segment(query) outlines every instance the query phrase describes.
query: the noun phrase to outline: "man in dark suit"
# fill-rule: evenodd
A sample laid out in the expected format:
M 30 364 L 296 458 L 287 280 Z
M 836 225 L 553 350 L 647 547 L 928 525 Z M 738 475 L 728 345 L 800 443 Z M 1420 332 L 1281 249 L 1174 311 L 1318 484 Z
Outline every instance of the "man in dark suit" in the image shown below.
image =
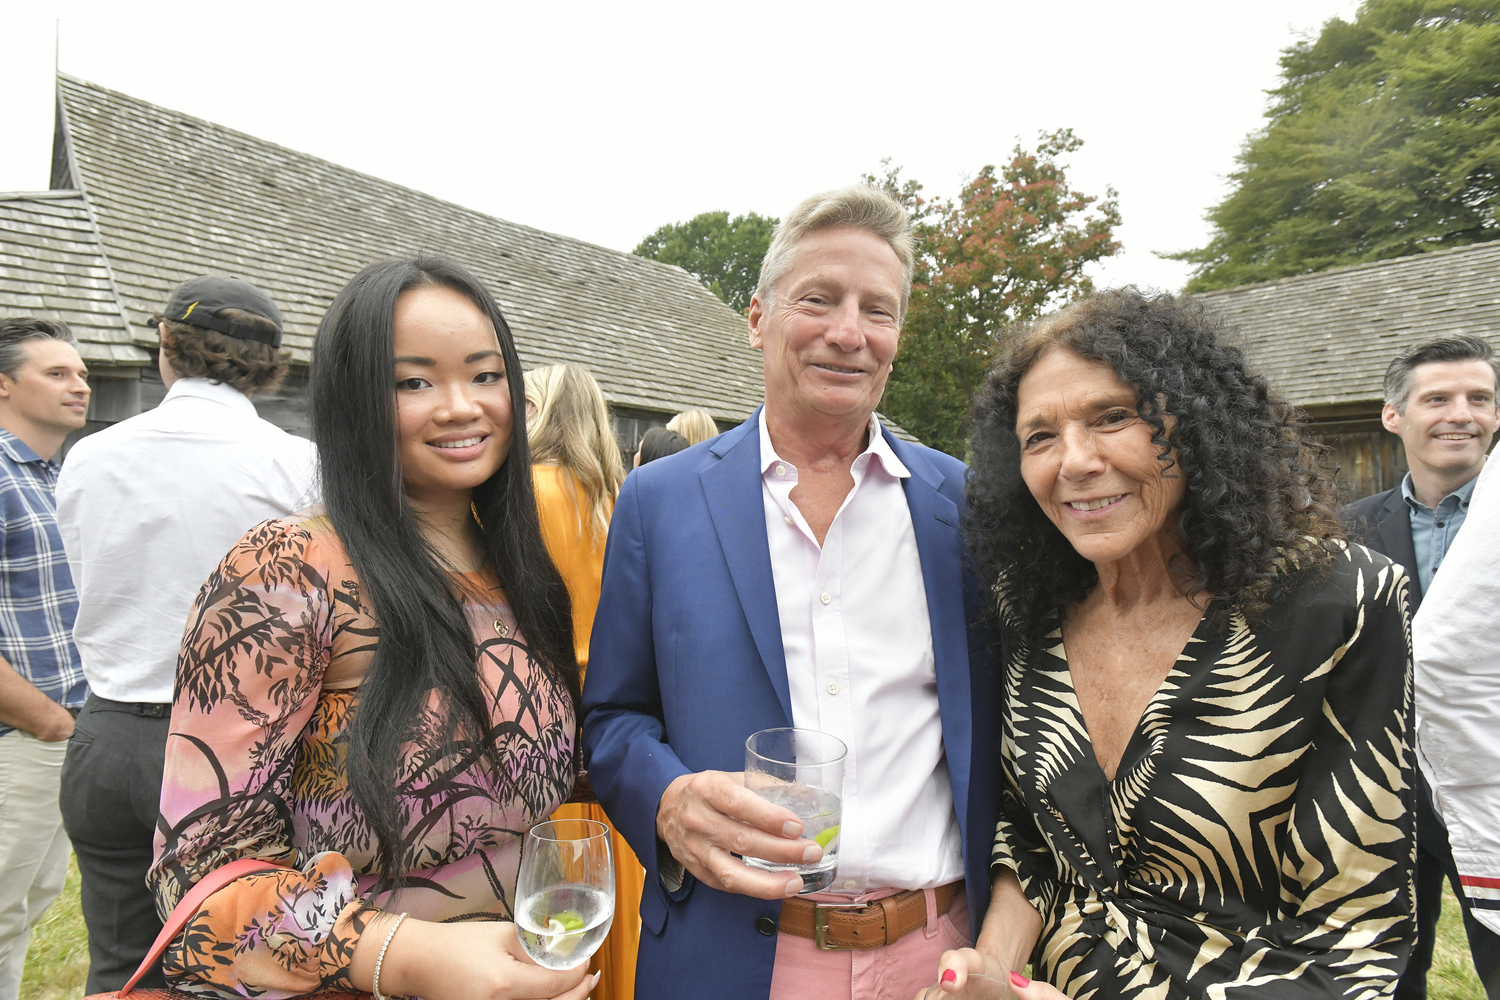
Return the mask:
M 913 267 L 909 222 L 899 204 L 872 188 L 854 188 L 810 198 L 785 218 L 768 252 L 749 314 L 750 344 L 764 355 L 765 405 L 739 428 L 634 471 L 621 492 L 612 519 L 584 698 L 584 742 L 593 789 L 647 869 L 635 995 L 660 1000 L 709 996 L 726 1000 L 825 1000 L 833 996 L 905 1000 L 937 979 L 942 952 L 967 945 L 986 910 L 999 781 L 994 667 L 965 615 L 977 592 L 962 568 L 963 463 L 895 437 L 874 415 L 895 355 Z M 778 727 L 811 728 L 836 736 L 846 745 L 841 826 L 819 833 L 794 812 L 753 794 L 741 779 L 747 736 Z M 814 869 L 837 850 L 837 871 L 788 873 L 793 862 Z M 765 859 L 772 870 L 743 863 L 741 857 Z
M 1466 516 L 1476 477 L 1481 471 L 1498 422 L 1496 389 L 1500 382 L 1491 345 L 1474 337 L 1458 336 L 1426 342 L 1401 353 L 1391 362 L 1385 378 L 1382 423 L 1402 439 L 1410 470 L 1400 486 L 1349 504 L 1342 513 L 1354 539 L 1407 568 L 1413 616 Z M 1417 801 L 1418 850 L 1417 871 L 1418 940 L 1395 994 L 1397 1000 L 1420 1000 L 1426 996 L 1426 976 L 1431 964 L 1444 876 L 1450 879 L 1458 899 L 1465 902 L 1442 821 L 1433 808 L 1431 796 L 1420 774 Z M 1463 902 L 1465 925 L 1476 969 L 1487 983 L 1500 971 L 1500 938 L 1477 921 Z

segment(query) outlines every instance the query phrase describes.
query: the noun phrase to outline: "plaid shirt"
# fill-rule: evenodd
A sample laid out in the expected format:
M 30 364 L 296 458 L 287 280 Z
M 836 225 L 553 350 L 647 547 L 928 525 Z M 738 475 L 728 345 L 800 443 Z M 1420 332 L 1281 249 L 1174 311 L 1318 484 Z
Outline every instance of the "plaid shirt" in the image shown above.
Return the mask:
M 64 707 L 81 708 L 89 691 L 71 635 L 79 604 L 56 521 L 55 488 L 59 465 L 43 459 L 11 433 L 0 428 L 0 515 L 3 519 L 3 533 L 0 537 L 0 653 L 20 675 Z M 12 727 L 0 725 L 0 736 L 12 731 Z

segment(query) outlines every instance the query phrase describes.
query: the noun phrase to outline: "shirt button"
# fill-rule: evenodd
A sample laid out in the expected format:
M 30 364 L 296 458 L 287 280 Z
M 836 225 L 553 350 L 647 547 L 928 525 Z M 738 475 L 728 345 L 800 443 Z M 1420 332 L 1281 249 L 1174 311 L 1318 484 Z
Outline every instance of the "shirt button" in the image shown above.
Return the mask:
M 852 889 L 857 885 L 856 880 L 852 879 L 845 879 L 842 883 L 843 888 L 848 889 Z
M 1445 527 L 1444 526 L 1444 522 L 1438 521 L 1440 522 L 1436 522 L 1435 526 L 1439 528 Z
M 826 605 L 830 604 L 831 600 L 831 595 L 825 592 L 820 595 L 820 600 L 822 604 Z
M 771 917 L 762 915 L 755 920 L 755 929 L 761 934 L 768 937 L 774 936 L 777 931 L 777 924 Z
M 785 465 L 779 464 L 775 467 L 775 474 L 779 477 L 784 477 L 787 471 Z
M 786 525 L 791 526 L 795 523 L 790 516 L 784 516 L 783 519 Z
M 827 692 L 831 695 L 837 695 L 839 692 L 839 684 L 832 682 L 827 685 Z

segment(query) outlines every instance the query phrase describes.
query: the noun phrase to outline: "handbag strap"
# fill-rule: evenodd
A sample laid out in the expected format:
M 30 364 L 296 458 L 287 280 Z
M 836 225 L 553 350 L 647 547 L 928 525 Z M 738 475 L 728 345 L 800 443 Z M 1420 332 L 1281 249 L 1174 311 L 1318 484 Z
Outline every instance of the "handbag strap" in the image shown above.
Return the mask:
M 283 869 L 288 866 L 253 858 L 243 858 L 220 866 L 196 883 L 175 907 L 135 973 L 116 996 L 122 998 L 131 993 L 136 984 L 154 965 L 168 946 L 199 911 L 209 897 L 238 878 L 263 871 Z

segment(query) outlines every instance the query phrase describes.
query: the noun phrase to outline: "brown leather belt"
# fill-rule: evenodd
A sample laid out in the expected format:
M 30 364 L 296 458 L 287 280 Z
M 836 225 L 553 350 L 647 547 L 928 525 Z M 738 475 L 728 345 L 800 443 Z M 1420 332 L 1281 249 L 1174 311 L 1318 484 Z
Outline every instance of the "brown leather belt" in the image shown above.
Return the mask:
M 824 950 L 870 950 L 893 943 L 908 933 L 926 925 L 927 913 L 924 890 L 907 890 L 895 895 L 869 903 L 850 906 L 817 904 L 809 900 L 794 898 L 783 901 L 779 925 L 780 931 L 796 936 L 813 939 L 818 948 Z M 946 914 L 958 892 L 964 887 L 964 881 L 957 881 L 934 889 L 937 916 Z

